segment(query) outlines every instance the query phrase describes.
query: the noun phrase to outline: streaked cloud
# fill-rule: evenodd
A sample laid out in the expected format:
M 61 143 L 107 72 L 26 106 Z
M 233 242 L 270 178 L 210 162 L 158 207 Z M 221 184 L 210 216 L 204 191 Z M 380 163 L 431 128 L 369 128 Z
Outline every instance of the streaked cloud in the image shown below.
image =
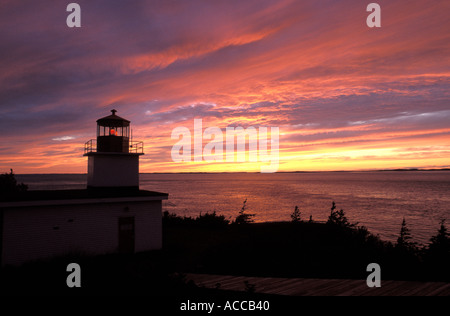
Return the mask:
M 450 140 L 450 23 L 448 17 L 450 5 L 447 1 L 378 1 L 382 9 L 382 29 L 369 29 L 365 24 L 367 3 L 359 1 L 230 0 L 154 1 L 78 1 L 82 9 L 82 29 L 70 29 L 65 26 L 66 3 L 24 0 L 2 2 L 0 12 L 0 170 L 13 167 L 16 172 L 86 172 L 86 162 L 82 155 L 84 142 L 95 137 L 95 120 L 108 114 L 115 107 L 119 115 L 132 121 L 134 138 L 145 140 L 147 154 L 142 161 L 141 171 L 186 171 L 259 170 L 259 166 L 216 164 L 175 164 L 170 160 L 171 130 L 179 125 L 193 129 L 193 118 L 202 118 L 204 127 L 251 126 L 280 126 L 280 170 L 322 170 L 444 166 Z

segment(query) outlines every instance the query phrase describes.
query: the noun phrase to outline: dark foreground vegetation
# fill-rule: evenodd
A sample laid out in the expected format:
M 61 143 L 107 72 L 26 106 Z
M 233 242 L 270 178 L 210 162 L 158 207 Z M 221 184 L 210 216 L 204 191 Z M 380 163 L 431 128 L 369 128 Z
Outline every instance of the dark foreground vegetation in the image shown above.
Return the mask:
M 318 223 L 311 220 L 302 222 L 298 207 L 294 211 L 291 222 L 253 223 L 251 214 L 245 213 L 245 204 L 234 221 L 230 221 L 215 213 L 200 214 L 197 218 L 181 217 L 165 212 L 163 218 L 163 250 L 131 255 L 107 255 L 95 257 L 69 256 L 55 259 L 49 262 L 37 262 L 25 264 L 21 267 L 3 267 L 1 274 L 1 289 L 4 294 L 89 294 L 150 295 L 180 297 L 187 296 L 224 295 L 220 291 L 201 289 L 185 280 L 184 272 L 256 276 L 322 278 L 344 278 L 365 279 L 370 274 L 366 270 L 368 263 L 378 263 L 381 267 L 381 279 L 432 281 L 450 281 L 450 248 L 449 237 L 444 221 L 427 247 L 419 248 L 412 241 L 404 220 L 397 243 L 386 242 L 373 235 L 366 229 L 350 223 L 342 210 L 337 211 L 334 203 L 327 223 Z M 81 266 L 81 288 L 67 288 L 67 264 L 75 262 Z
M 164 231 L 165 249 L 171 257 L 170 261 L 175 271 L 255 276 L 325 278 L 342 278 L 365 279 L 368 274 L 366 270 L 368 263 L 378 263 L 382 270 L 382 279 L 426 281 L 450 281 L 450 238 L 443 220 L 440 227 L 428 246 L 418 247 L 412 240 L 404 220 L 396 243 L 387 242 L 372 234 L 365 228 L 349 222 L 343 210 L 337 210 L 334 202 L 327 223 L 318 223 L 311 220 L 302 222 L 297 206 L 291 217 L 293 222 L 252 223 L 248 221 L 230 221 L 214 213 L 201 215 L 196 218 L 182 218 L 169 213 L 164 214 Z

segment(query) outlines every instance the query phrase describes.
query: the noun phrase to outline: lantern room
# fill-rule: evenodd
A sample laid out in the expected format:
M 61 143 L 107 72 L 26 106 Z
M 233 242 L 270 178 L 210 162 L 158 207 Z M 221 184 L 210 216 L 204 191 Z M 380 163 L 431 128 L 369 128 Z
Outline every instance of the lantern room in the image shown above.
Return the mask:
M 130 144 L 129 140 L 130 130 L 130 121 L 122 118 L 116 115 L 117 110 L 111 110 L 112 114 L 106 117 L 97 120 L 97 152 L 115 152 L 128 153 Z

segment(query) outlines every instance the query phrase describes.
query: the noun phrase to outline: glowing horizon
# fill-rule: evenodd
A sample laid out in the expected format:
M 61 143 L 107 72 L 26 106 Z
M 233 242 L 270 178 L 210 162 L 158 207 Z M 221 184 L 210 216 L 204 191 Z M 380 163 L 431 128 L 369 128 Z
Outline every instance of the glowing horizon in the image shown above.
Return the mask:
M 190 162 L 172 162 L 171 150 L 176 141 L 171 139 L 171 130 L 182 125 L 193 131 L 194 119 L 203 119 L 203 129 L 214 126 L 225 130 L 227 126 L 280 127 L 278 171 L 338 171 L 394 169 L 437 169 L 450 167 L 450 22 L 447 15 L 450 4 L 444 1 L 428 3 L 421 1 L 378 1 L 382 9 L 382 28 L 370 30 L 365 23 L 367 3 L 349 0 L 320 2 L 286 0 L 244 1 L 175 1 L 168 3 L 135 0 L 126 3 L 102 0 L 94 3 L 84 0 L 78 2 L 82 8 L 82 28 L 70 29 L 64 24 L 67 4 L 49 5 L 27 1 L 7 1 L 0 5 L 1 86 L 0 91 L 0 173 L 8 172 L 11 167 L 16 174 L 37 173 L 86 173 L 88 160 L 83 155 L 84 142 L 96 137 L 96 120 L 107 115 L 115 107 L 118 115 L 131 121 L 134 139 L 144 141 L 145 147 L 140 163 L 140 172 L 259 172 L 262 163 Z

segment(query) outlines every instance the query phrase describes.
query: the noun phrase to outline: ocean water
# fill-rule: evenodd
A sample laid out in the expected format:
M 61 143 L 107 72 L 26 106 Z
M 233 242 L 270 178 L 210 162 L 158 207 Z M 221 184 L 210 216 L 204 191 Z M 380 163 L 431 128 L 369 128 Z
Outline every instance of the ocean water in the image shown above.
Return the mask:
M 326 221 L 329 215 L 332 202 L 336 202 L 337 207 L 344 210 L 350 221 L 367 227 L 371 233 L 377 234 L 384 240 L 395 241 L 399 234 L 402 219 L 405 218 L 414 240 L 421 244 L 427 244 L 431 236 L 435 235 L 439 227 L 440 220 L 447 219 L 450 224 L 450 171 L 385 171 L 381 172 L 335 172 L 262 174 L 258 173 L 185 174 L 140 174 L 140 189 L 169 193 L 169 200 L 163 202 L 163 209 L 179 215 L 191 216 L 214 211 L 231 219 L 236 217 L 246 199 L 247 212 L 257 214 L 254 218 L 255 222 L 273 221 L 288 221 L 296 205 L 300 208 L 302 220 L 309 220 L 310 216 L 316 221 Z M 86 187 L 86 175 L 16 175 L 19 181 L 28 184 L 30 190 L 45 189 L 77 189 Z

